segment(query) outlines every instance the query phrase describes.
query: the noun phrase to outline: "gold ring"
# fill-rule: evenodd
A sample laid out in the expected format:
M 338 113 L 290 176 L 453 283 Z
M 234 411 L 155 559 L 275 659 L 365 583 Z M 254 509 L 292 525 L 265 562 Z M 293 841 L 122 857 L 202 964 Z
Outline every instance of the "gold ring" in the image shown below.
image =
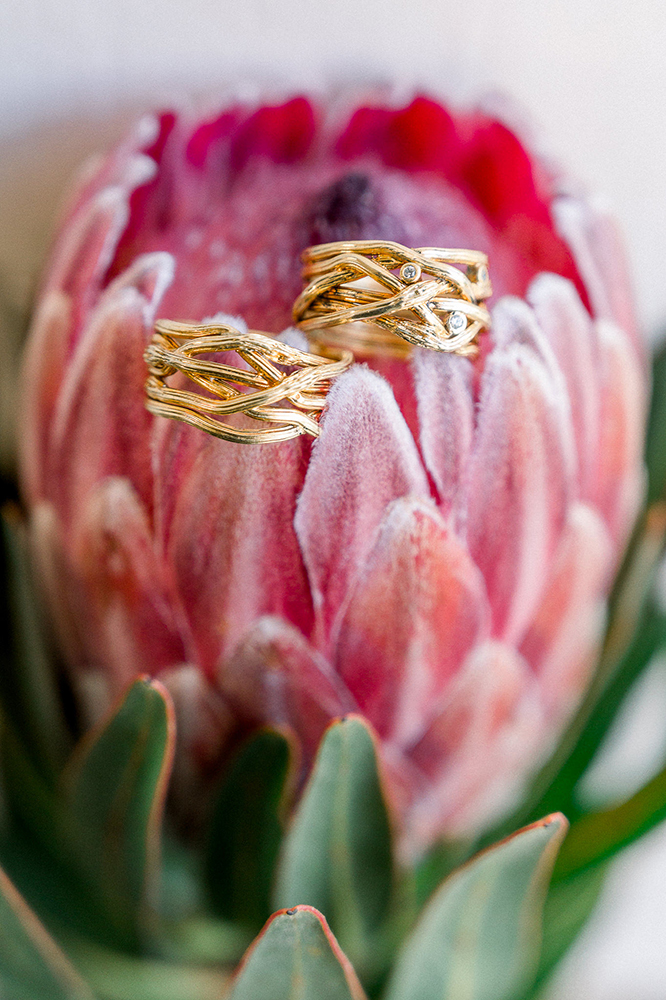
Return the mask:
M 145 386 L 147 409 L 155 415 L 181 420 L 222 439 L 238 443 L 255 444 L 284 441 L 306 433 L 317 437 L 320 430 L 318 421 L 331 380 L 348 368 L 353 362 L 352 352 L 328 350 L 323 356 L 306 353 L 284 344 L 270 336 L 253 331 L 244 333 L 226 324 L 190 324 L 161 320 L 156 323 L 152 339 L 144 354 L 149 373 Z M 232 414 L 241 414 L 272 426 L 257 429 L 231 425 L 218 419 Z M 170 386 L 166 379 L 180 372 L 203 390 L 204 394 Z M 200 356 L 234 351 L 243 360 L 240 367 Z
M 302 253 L 304 288 L 293 306 L 294 321 L 305 332 L 314 350 L 330 346 L 331 342 L 360 354 L 386 353 L 405 358 L 413 345 L 474 357 L 478 353 L 477 336 L 491 325 L 490 315 L 484 302 L 492 293 L 486 254 L 472 250 L 423 247 L 412 250 L 394 241 L 338 241 L 310 247 Z M 332 327 L 345 327 L 330 334 Z

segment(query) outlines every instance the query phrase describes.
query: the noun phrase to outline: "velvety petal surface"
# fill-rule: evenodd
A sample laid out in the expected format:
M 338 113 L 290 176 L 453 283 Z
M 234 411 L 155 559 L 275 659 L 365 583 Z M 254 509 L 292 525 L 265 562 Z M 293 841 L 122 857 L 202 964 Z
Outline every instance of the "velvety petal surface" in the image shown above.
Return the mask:
M 529 313 L 522 303 L 504 302 L 495 312 L 496 337 L 500 342 L 488 357 L 482 376 L 477 428 L 466 481 L 465 500 L 461 516 L 466 518 L 468 546 L 472 556 L 484 575 L 491 605 L 494 634 L 510 644 L 520 639 L 539 602 L 564 523 L 573 486 L 571 445 L 572 431 L 560 378 L 530 344 Z M 504 336 L 504 323 L 510 332 Z
M 410 494 L 429 497 L 428 484 L 414 441 L 387 383 L 360 364 L 337 379 L 329 394 L 327 408 L 322 420 L 322 433 L 315 445 L 296 512 L 295 526 L 308 574 L 317 621 L 318 640 L 327 649 L 327 638 L 336 617 L 342 613 L 353 582 L 374 543 L 374 537 L 387 505 L 398 497 Z
M 433 505 L 411 498 L 396 501 L 385 514 L 375 545 L 355 585 L 340 630 L 335 659 L 336 667 L 360 707 L 383 737 L 405 747 L 420 738 L 436 703 L 474 644 L 486 635 L 490 618 L 483 581 L 466 550 L 443 521 Z

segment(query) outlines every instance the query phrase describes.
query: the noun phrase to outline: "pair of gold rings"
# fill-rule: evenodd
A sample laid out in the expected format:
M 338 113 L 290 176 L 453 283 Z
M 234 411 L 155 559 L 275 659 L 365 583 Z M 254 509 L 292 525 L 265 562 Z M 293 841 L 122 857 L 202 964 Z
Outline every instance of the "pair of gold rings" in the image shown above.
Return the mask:
M 245 333 L 224 324 L 190 324 L 161 320 L 156 323 L 152 340 L 144 355 L 150 371 L 146 383 L 147 408 L 155 415 L 178 419 L 225 440 L 253 444 L 283 441 L 304 434 L 318 436 L 320 415 L 332 380 L 348 368 L 356 358 L 365 359 L 379 355 L 406 359 L 414 345 L 469 357 L 477 355 L 479 333 L 490 328 L 490 315 L 484 302 L 492 293 L 486 255 L 477 251 L 434 248 L 411 249 L 391 241 L 348 241 L 311 246 L 302 254 L 304 287 L 293 307 L 294 322 L 306 335 L 313 353 L 298 350 L 255 330 Z M 179 372 L 203 392 L 174 387 L 166 381 Z M 210 357 L 232 352 L 242 359 L 242 366 Z M 228 424 L 224 418 L 235 414 L 245 415 Z

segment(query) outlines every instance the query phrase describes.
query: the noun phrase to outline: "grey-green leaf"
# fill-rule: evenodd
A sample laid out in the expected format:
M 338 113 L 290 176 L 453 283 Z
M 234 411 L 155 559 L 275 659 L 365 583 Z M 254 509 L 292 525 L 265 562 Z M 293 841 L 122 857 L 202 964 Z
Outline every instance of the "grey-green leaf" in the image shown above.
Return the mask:
M 8 1000 L 33 1000 L 37 997 L 43 997 L 49 1000 L 93 1000 L 93 994 L 4 872 L 0 868 L 0 995 Z
M 428 905 L 414 931 L 402 948 L 384 1000 L 502 1000 L 521 995 L 534 978 L 538 963 L 543 905 L 556 855 L 567 828 L 567 822 L 561 814 L 554 814 L 524 829 L 479 855 L 445 880 Z
M 130 946 L 135 945 L 153 892 L 163 805 L 172 762 L 175 731 L 172 706 L 166 690 L 156 682 L 141 677 L 132 684 L 119 707 L 101 727 L 85 740 L 77 752 L 67 774 L 66 789 L 73 820 L 72 838 L 74 861 L 95 894 L 119 940 Z
M 379 777 L 373 736 L 365 720 L 356 716 L 349 716 L 330 725 L 321 743 L 311 776 L 284 845 L 279 867 L 275 898 L 276 905 L 285 908 L 307 903 L 324 913 L 345 950 L 355 962 L 367 952 L 370 940 L 386 918 L 392 894 L 393 872 L 389 819 Z
M 322 915 L 312 907 L 300 906 L 291 910 L 278 912 L 272 917 L 248 951 L 233 986 L 229 1000 L 364 1000 L 365 995 L 351 965 L 341 950 Z

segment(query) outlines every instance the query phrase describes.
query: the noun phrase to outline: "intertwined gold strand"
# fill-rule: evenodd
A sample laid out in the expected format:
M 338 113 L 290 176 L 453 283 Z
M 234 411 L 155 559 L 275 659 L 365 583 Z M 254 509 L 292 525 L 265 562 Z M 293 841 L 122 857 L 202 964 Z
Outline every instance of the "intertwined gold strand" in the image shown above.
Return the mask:
M 486 254 L 471 250 L 424 247 L 412 249 L 395 242 L 366 240 L 329 243 L 310 247 L 302 253 L 304 288 L 293 306 L 294 320 L 305 333 L 314 349 L 333 344 L 366 355 L 382 353 L 404 358 L 414 345 L 472 357 L 478 352 L 477 339 L 479 332 L 490 329 L 490 315 L 483 302 L 492 294 Z
M 144 356 L 150 370 L 145 386 L 148 410 L 155 415 L 181 420 L 213 435 L 235 443 L 256 444 L 284 441 L 306 433 L 318 437 L 320 415 L 331 380 L 348 368 L 354 359 L 348 351 L 328 351 L 325 356 L 305 353 L 282 343 L 267 335 L 252 331 L 245 333 L 225 324 L 188 324 L 162 320 L 156 323 L 153 336 Z M 218 418 L 240 413 L 270 426 L 259 429 L 233 426 Z M 203 390 L 204 394 L 169 386 L 167 378 L 181 372 Z M 201 356 L 234 351 L 248 367 L 238 367 Z

